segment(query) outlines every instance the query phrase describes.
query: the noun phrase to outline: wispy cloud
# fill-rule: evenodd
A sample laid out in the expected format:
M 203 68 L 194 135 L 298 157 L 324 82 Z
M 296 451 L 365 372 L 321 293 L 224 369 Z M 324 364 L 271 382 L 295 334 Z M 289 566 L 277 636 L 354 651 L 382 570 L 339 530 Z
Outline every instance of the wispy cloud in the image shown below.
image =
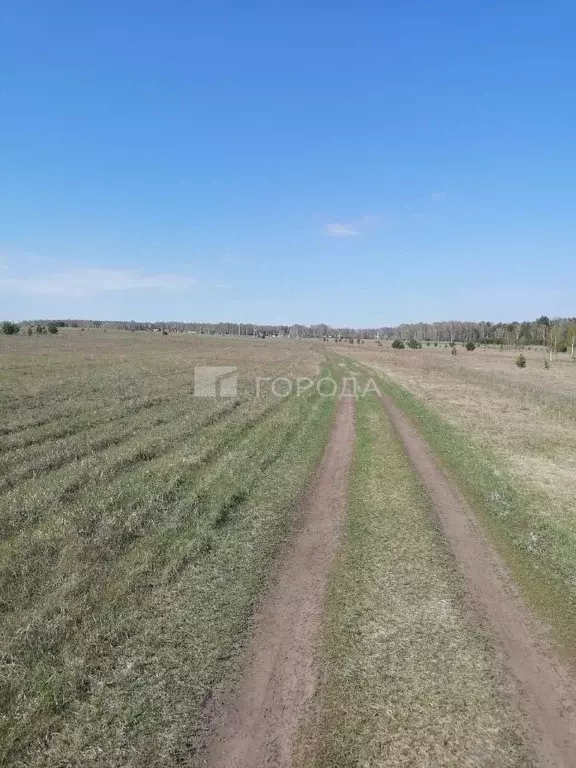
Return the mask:
M 367 230 L 380 226 L 384 223 L 384 218 L 379 215 L 368 214 L 346 222 L 332 222 L 324 225 L 324 234 L 331 237 L 350 237 L 363 236 Z
M 431 193 L 430 198 L 432 200 L 440 200 L 445 198 L 446 197 L 446 193 L 442 191 L 439 191 Z
M 7 293 L 25 295 L 55 295 L 79 297 L 109 292 L 140 290 L 152 290 L 168 292 L 184 292 L 196 283 L 196 279 L 186 276 L 171 274 L 151 274 L 135 270 L 84 268 L 71 268 L 43 276 L 8 277 L 0 278 L 0 293 Z
M 332 237 L 348 237 L 361 236 L 363 233 L 359 231 L 353 223 L 347 223 L 333 222 L 325 225 L 324 230 L 325 235 Z

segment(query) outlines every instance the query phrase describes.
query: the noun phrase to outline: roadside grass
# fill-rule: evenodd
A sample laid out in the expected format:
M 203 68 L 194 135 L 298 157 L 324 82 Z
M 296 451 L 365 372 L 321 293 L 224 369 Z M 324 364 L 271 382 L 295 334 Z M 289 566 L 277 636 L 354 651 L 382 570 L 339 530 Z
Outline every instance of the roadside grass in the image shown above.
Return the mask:
M 190 372 L 192 364 L 226 364 L 241 349 L 244 359 L 240 375 L 310 373 L 317 369 L 317 356 L 299 345 L 268 348 L 243 342 L 234 352 L 230 345 L 203 343 L 201 356 L 178 360 L 162 340 L 145 341 L 133 360 L 129 351 L 118 354 L 124 339 L 98 340 L 105 348 L 99 385 L 92 387 L 104 405 L 107 391 L 120 395 L 118 380 L 142 367 L 143 376 L 132 396 L 140 399 L 148 388 L 162 399 L 122 422 L 121 440 L 76 455 L 77 444 L 58 443 L 55 468 L 42 463 L 3 494 L 0 504 L 5 536 L 0 546 L 0 765 L 56 766 L 168 766 L 190 761 L 203 740 L 205 706 L 215 686 L 225 685 L 235 672 L 253 611 L 278 548 L 292 525 L 300 499 L 322 454 L 332 423 L 334 401 L 311 390 L 302 397 L 255 399 L 242 379 L 237 400 L 201 401 L 190 396 Z M 12 400 L 24 426 L 47 420 L 52 409 L 42 387 L 27 406 L 15 387 L 3 396 Z M 57 433 L 59 419 L 68 420 L 64 391 L 50 422 Z M 46 354 L 44 386 L 55 387 L 53 358 Z M 117 435 L 114 417 L 98 426 L 98 436 Z M 76 393 L 79 382 L 63 380 L 60 389 Z M 129 358 L 123 373 L 114 361 L 126 354 Z M 177 339 L 178 357 L 189 349 Z M 24 434 L 13 421 L 10 434 Z M 75 355 L 87 352 L 78 340 Z M 113 414 L 123 414 L 119 397 Z M 138 355 L 157 351 L 152 360 Z
M 309 723 L 303 726 L 302 741 L 296 764 L 308 768 L 343 768 L 363 766 L 527 766 L 515 728 L 505 708 L 499 669 L 493 653 L 465 608 L 464 589 L 426 497 L 379 402 L 372 396 L 359 399 L 357 410 L 357 439 L 349 489 L 349 508 L 340 551 L 331 576 L 323 635 L 320 644 L 320 679 Z
M 526 599 L 540 617 L 549 623 L 560 649 L 570 663 L 576 664 L 576 531 L 573 517 L 550 513 L 551 505 L 549 496 L 535 485 L 521 483 L 485 445 L 479 446 L 471 435 L 448 423 L 443 415 L 385 375 L 378 373 L 377 380 L 382 388 L 418 427 L 421 434 L 477 512 L 481 523 L 506 562 Z

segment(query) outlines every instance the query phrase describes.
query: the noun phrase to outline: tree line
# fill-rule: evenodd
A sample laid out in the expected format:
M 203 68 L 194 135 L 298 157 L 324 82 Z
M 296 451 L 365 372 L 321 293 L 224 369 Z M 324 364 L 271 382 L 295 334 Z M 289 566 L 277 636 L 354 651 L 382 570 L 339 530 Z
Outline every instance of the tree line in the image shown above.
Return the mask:
M 573 356 L 576 343 L 576 318 L 551 318 L 543 315 L 535 320 L 509 323 L 495 322 L 446 321 L 429 323 L 405 323 L 398 326 L 384 326 L 368 328 L 336 327 L 321 323 L 312 325 L 295 324 L 289 325 L 265 325 L 253 323 L 233 322 L 204 323 L 200 322 L 171 322 L 105 321 L 84 319 L 50 320 L 30 320 L 20 324 L 36 330 L 42 328 L 52 329 L 62 327 L 118 329 L 133 331 L 192 333 L 196 334 L 299 338 L 401 340 L 405 342 L 412 340 L 420 342 L 493 344 L 510 347 L 539 346 L 549 347 L 556 352 L 570 351 Z M 18 333 L 19 324 L 6 322 L 4 326 L 4 333 Z

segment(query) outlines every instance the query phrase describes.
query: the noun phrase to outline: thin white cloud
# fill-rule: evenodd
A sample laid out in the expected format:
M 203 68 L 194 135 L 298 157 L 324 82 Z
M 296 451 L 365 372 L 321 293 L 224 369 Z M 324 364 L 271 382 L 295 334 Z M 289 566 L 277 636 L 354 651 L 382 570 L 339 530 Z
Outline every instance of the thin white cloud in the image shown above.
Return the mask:
M 84 268 L 71 268 L 44 276 L 8 277 L 0 279 L 0 293 L 7 293 L 25 295 L 57 295 L 79 297 L 109 292 L 140 290 L 153 290 L 169 292 L 184 292 L 197 282 L 191 277 L 172 274 L 149 274 L 136 270 L 127 270 Z
M 439 191 L 438 192 L 434 192 L 430 195 L 430 199 L 433 200 L 440 200 L 444 198 L 445 198 L 446 194 L 445 192 Z
M 333 222 L 325 225 L 324 230 L 325 235 L 332 237 L 348 237 L 361 236 L 363 233 L 359 231 L 355 225 L 351 223 L 345 223 Z
M 333 237 L 348 237 L 363 236 L 369 230 L 380 226 L 385 222 L 384 217 L 372 214 L 367 214 L 358 218 L 345 222 L 332 222 L 324 225 L 324 231 L 325 235 Z

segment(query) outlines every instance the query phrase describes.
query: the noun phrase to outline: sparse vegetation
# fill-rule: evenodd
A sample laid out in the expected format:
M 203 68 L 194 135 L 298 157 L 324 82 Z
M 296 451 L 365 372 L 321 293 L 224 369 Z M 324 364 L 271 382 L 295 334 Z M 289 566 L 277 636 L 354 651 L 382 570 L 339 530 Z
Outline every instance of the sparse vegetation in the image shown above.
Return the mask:
M 404 349 L 405 347 L 404 343 L 403 341 L 399 339 L 395 339 L 392 343 L 392 345 L 391 345 L 393 349 Z
M 466 343 L 466 350 L 470 352 L 474 351 L 476 348 L 476 346 L 474 342 L 472 341 L 470 341 Z
M 525 368 L 527 364 L 527 360 L 524 354 L 523 355 L 522 353 L 517 356 L 515 361 L 516 365 L 520 368 Z

